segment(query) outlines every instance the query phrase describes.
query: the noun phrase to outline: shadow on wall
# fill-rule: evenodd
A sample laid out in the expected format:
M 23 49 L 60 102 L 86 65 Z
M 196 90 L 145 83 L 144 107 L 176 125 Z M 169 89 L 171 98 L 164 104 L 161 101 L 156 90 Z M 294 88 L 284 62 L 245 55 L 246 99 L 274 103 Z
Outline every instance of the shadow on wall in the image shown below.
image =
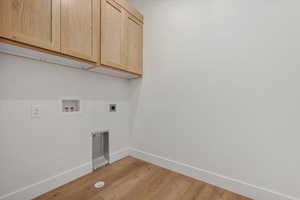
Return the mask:
M 129 85 L 129 81 L 91 73 L 87 73 L 77 70 L 54 65 L 6 55 L 0 54 L 0 100 L 11 99 L 19 100 L 32 99 L 43 99 L 47 100 L 54 99 L 60 99 L 63 97 L 78 97 L 89 100 L 116 101 L 128 101 Z

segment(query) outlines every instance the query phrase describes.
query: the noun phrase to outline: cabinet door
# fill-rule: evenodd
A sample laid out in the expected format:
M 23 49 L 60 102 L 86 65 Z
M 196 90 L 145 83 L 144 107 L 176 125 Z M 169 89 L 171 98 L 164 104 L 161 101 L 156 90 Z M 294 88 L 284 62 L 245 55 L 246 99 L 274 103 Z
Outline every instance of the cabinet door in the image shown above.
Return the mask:
M 11 13 L 10 9 L 11 7 L 10 3 L 11 4 L 9 0 L 1 0 L 0 3 L 0 36 L 3 37 L 7 38 L 11 38 L 11 19 Z
M 127 70 L 135 73 L 142 74 L 143 72 L 143 24 L 133 16 L 129 14 L 127 14 L 126 23 L 126 48 L 127 66 Z
M 111 0 L 102 0 L 101 8 L 101 64 L 108 66 L 115 67 L 121 69 L 126 69 L 125 65 L 126 63 L 126 59 L 124 53 L 125 48 L 124 43 L 124 27 L 125 11 L 117 4 Z
M 61 45 L 62 53 L 88 60 L 96 62 L 99 57 L 99 39 L 100 7 L 100 0 L 61 0 Z
M 60 0 L 1 0 L 0 6 L 1 16 L 0 24 L 1 26 L 0 35 L 7 38 L 24 43 L 43 48 L 58 51 L 60 50 Z

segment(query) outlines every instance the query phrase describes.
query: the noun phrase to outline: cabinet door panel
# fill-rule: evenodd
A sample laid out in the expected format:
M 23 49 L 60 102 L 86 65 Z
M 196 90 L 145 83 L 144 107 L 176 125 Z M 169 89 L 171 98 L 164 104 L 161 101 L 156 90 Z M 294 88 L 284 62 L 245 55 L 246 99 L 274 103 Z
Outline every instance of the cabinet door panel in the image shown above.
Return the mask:
M 11 4 L 9 0 L 1 0 L 0 3 L 0 36 L 3 37 L 7 38 L 11 38 L 11 20 L 10 22 L 11 18 L 10 6 Z
M 132 16 L 128 15 L 126 22 L 126 34 L 127 42 L 126 40 L 127 52 L 126 50 L 127 58 L 127 67 L 129 71 L 137 73 L 142 74 L 143 50 L 143 25 L 136 19 Z
M 52 50 L 59 51 L 60 49 L 60 0 L 43 0 L 39 1 L 35 0 L 1 0 L 1 16 L 2 20 L 0 21 L 1 25 L 7 20 L 6 24 L 1 28 L 5 29 L 0 31 L 2 36 L 13 40 L 40 47 Z
M 124 69 L 124 64 L 125 60 L 124 55 L 124 40 L 123 36 L 124 22 L 124 13 L 123 9 L 112 0 L 102 0 L 101 21 L 101 64 L 119 68 Z
M 100 4 L 99 0 L 61 0 L 61 48 L 63 53 L 73 56 L 97 62 L 99 55 L 98 49 L 99 47 L 99 36 Z

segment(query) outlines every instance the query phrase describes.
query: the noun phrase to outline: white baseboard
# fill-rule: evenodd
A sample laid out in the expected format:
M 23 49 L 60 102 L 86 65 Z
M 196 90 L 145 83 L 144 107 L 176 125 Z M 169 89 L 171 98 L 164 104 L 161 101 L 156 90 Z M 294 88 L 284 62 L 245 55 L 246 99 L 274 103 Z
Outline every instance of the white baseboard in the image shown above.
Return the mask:
M 36 183 L 27 186 L 10 193 L 0 196 L 0 200 L 29 200 L 34 198 L 49 191 L 69 182 L 87 174 L 91 172 L 92 172 L 92 164 L 93 163 L 90 162 L 86 163 L 76 167 L 53 176 Z M 112 163 L 125 157 L 129 155 L 131 150 L 130 148 L 126 148 L 111 154 L 111 159 L 110 163 Z
M 156 165 L 185 175 L 220 187 L 231 191 L 250 198 L 257 200 L 299 200 L 298 198 L 287 195 L 268 189 L 257 186 L 238 180 L 221 175 L 213 172 L 198 168 L 182 163 L 165 158 L 149 153 L 145 152 L 135 149 L 130 149 L 130 155 L 137 158 Z
M 129 155 L 154 164 L 171 170 L 206 182 L 220 187 L 251 198 L 257 200 L 300 200 L 300 199 L 271 190 L 260 187 L 250 184 L 244 182 L 239 180 L 234 179 L 212 172 L 175 161 L 164 158 L 156 155 L 131 148 L 127 148 L 111 154 L 110 163 L 117 161 Z M 92 171 L 92 167 L 91 163 L 86 163 L 61 173 L 54 176 L 33 184 L 20 189 L 0 197 L 0 200 L 28 200 L 38 196 L 73 180 L 89 173 Z
M 130 155 L 131 155 L 132 148 L 123 148 L 125 149 L 121 149 L 120 151 L 115 152 L 110 155 L 110 163 L 112 163 L 124 158 Z
M 52 177 L 50 177 L 41 181 L 25 187 L 0 197 L 0 200 L 27 200 L 32 199 L 42 194 L 58 187 L 69 182 L 86 174 L 92 171 L 92 168 L 91 163 L 86 163 L 84 164 L 79 166 L 63 172 Z

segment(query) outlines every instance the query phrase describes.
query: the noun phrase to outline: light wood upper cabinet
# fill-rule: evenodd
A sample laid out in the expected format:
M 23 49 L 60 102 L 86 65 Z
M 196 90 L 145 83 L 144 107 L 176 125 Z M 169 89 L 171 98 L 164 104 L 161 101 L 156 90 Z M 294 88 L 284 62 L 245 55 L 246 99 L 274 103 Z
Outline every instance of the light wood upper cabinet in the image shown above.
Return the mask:
M 1 37 L 5 37 L 7 38 L 11 37 L 11 24 L 10 19 L 11 21 L 11 15 L 9 11 L 11 4 L 9 0 L 4 0 L 0 1 L 0 35 Z
M 126 62 L 124 52 L 125 48 L 124 43 L 124 28 L 125 10 L 121 9 L 123 8 L 115 2 L 111 0 L 102 0 L 101 5 L 101 64 L 122 69 L 126 69 Z
M 126 35 L 125 39 L 126 41 L 126 49 L 127 67 L 128 71 L 130 71 L 135 73 L 142 74 L 143 70 L 142 68 L 143 62 L 143 24 L 133 16 L 129 14 L 127 14 L 125 25 L 126 29 L 125 35 Z
M 56 51 L 60 51 L 60 0 L 0 0 L 0 9 L 1 11 L 0 16 L 1 18 L 0 23 L 1 27 L 0 31 L 0 35 L 7 38 L 24 43 Z
M 143 40 L 143 31 L 142 16 L 125 1 L 123 0 L 102 0 L 101 19 L 101 64 L 112 67 L 132 72 L 138 74 L 142 74 Z
M 143 72 L 143 15 L 125 0 L 0 0 L 0 40 L 24 47 L 86 62 L 92 65 L 89 69 L 97 67 L 107 67 L 134 75 L 141 76 Z
M 61 0 L 61 47 L 62 53 L 88 60 L 92 61 L 97 62 L 99 57 L 99 45 L 100 17 L 100 0 Z

